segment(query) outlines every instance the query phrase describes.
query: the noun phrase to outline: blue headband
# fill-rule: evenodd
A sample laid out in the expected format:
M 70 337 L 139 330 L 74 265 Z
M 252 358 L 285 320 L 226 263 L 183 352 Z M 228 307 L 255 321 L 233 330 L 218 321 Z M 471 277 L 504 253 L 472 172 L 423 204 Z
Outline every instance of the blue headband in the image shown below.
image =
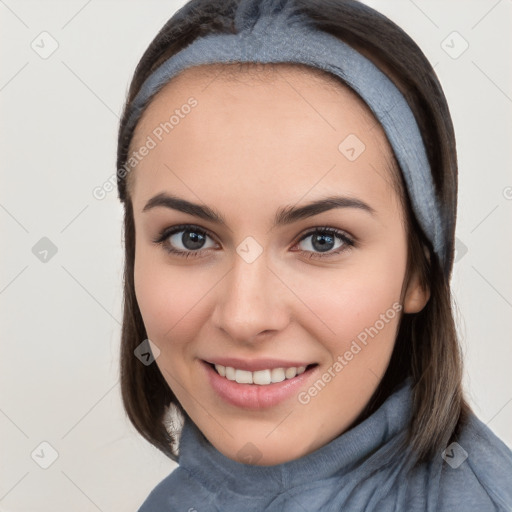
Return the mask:
M 247 62 L 276 63 L 299 63 L 322 69 L 339 77 L 364 100 L 382 126 L 401 169 L 416 217 L 445 270 L 448 265 L 446 249 L 449 245 L 448 235 L 441 220 L 441 209 L 436 196 L 429 163 L 421 134 L 413 114 L 402 94 L 386 75 L 364 56 L 334 36 L 315 28 L 305 16 L 286 8 L 291 3 L 278 0 L 241 0 L 235 19 L 236 33 L 210 34 L 196 39 L 188 46 L 161 64 L 145 81 L 132 103 L 125 131 L 131 132 L 151 98 L 173 77 L 188 67 L 214 63 Z

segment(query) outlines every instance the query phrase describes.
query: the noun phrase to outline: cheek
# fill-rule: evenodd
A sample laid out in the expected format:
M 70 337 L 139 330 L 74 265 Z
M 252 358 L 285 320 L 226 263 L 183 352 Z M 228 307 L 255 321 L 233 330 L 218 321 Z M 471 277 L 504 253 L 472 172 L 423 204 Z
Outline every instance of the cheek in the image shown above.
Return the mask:
M 309 330 L 314 331 L 317 338 L 322 339 L 328 344 L 331 352 L 342 353 L 349 348 L 355 338 L 363 343 L 375 338 L 386 342 L 373 350 L 373 355 L 388 351 L 394 342 L 401 309 L 400 297 L 406 262 L 405 245 L 396 249 L 391 246 L 385 250 L 381 249 L 357 259 L 356 263 L 328 271 L 321 269 L 314 273 L 310 272 L 302 274 L 300 280 L 300 287 L 297 294 L 312 313 L 302 317 L 302 322 L 309 318 Z
M 147 333 L 149 338 L 154 340 L 164 347 L 166 341 L 172 339 L 183 342 L 192 337 L 192 331 L 201 325 L 201 301 L 206 295 L 211 287 L 206 280 L 195 277 L 191 279 L 189 272 L 183 267 L 166 265 L 161 256 L 141 250 L 135 257 L 134 275 L 135 293 Z
M 317 289 L 318 281 L 307 289 L 307 294 L 302 292 L 303 301 L 314 314 L 301 317 L 303 325 L 309 324 L 307 328 L 318 338 L 329 344 L 332 349 L 343 351 L 349 346 L 352 340 L 357 339 L 364 342 L 369 328 L 375 336 L 372 326 L 376 326 L 378 331 L 379 339 L 385 339 L 394 340 L 395 328 L 399 318 L 397 311 L 400 311 L 400 286 L 392 282 L 388 288 L 386 281 L 374 282 L 365 287 L 365 282 L 334 278 L 330 283 L 334 287 L 327 293 L 323 290 Z M 304 287 L 310 281 L 304 280 Z M 310 317 L 310 321 L 305 320 Z M 385 321 L 382 323 L 383 316 Z

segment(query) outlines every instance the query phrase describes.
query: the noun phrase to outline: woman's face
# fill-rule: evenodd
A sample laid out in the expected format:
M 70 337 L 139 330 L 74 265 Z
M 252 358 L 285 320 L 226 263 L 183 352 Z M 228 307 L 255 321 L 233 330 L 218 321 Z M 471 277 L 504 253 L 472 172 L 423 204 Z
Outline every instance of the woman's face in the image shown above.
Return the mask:
M 401 313 L 419 311 L 428 299 L 413 278 L 402 296 L 407 254 L 406 235 L 399 198 L 392 184 L 391 152 L 381 128 L 351 90 L 285 65 L 263 79 L 239 71 L 237 80 L 229 79 L 213 65 L 214 75 L 193 67 L 174 79 L 154 98 L 138 125 L 129 151 L 138 151 L 140 160 L 130 176 L 136 233 L 135 278 L 136 295 L 149 339 L 160 350 L 155 362 L 184 409 L 212 444 L 229 459 L 263 465 L 282 463 L 308 454 L 343 433 L 359 415 L 380 383 L 390 360 Z M 183 251 L 188 258 L 168 250 Z

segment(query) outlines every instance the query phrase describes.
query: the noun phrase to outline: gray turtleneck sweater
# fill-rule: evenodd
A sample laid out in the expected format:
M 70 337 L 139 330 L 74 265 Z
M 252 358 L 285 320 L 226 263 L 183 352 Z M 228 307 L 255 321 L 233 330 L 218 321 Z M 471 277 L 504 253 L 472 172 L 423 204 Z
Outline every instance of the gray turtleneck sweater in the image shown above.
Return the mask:
M 370 417 L 315 451 L 299 459 L 272 466 L 259 466 L 240 463 L 228 458 L 215 449 L 193 422 L 187 419 L 183 426 L 179 447 L 179 466 L 152 490 L 138 512 L 261 512 L 343 511 L 348 512 L 417 512 L 479 512 L 512 511 L 512 451 L 474 414 L 454 445 L 434 459 L 406 474 L 403 454 L 395 449 L 408 424 L 411 408 L 411 382 L 409 377 Z

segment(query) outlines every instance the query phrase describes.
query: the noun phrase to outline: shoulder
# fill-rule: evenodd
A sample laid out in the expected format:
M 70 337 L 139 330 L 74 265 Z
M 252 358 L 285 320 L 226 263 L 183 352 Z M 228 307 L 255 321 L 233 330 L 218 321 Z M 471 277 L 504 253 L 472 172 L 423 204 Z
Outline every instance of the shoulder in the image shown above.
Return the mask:
M 440 476 L 438 504 L 438 511 L 456 510 L 505 511 L 512 512 L 512 452 L 508 446 L 492 432 L 488 426 L 471 413 L 466 424 L 456 442 L 451 443 L 442 454 L 443 462 Z
M 197 506 L 198 502 L 205 498 L 204 493 L 204 488 L 192 477 L 188 471 L 178 466 L 153 489 L 139 508 L 137 512 L 171 512 L 175 510 L 179 510 L 185 512 L 193 512 Z M 183 508 L 186 503 L 190 504 L 189 508 Z

